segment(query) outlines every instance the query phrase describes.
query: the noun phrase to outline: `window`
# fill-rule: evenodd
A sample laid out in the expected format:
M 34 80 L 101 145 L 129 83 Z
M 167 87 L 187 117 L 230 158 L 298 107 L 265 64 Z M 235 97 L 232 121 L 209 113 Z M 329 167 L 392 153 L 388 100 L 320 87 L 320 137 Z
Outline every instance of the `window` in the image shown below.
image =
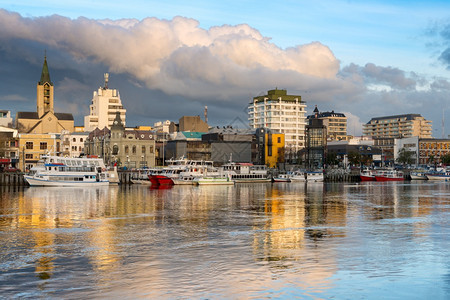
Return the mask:
M 149 148 L 149 152 L 152 153 L 154 153 L 154 149 L 151 145 Z
M 133 145 L 132 148 L 132 154 L 136 154 L 136 145 Z
M 277 143 L 281 143 L 281 137 L 277 137 Z
M 40 142 L 40 150 L 46 150 L 47 148 L 47 142 Z
M 144 146 L 142 146 L 142 151 L 141 149 L 142 154 L 145 154 L 146 150 L 146 147 Z
M 26 149 L 33 149 L 33 142 L 26 142 Z
M 129 147 L 127 144 L 124 149 L 125 150 L 125 154 L 129 154 Z
M 83 142 L 83 138 L 80 138 L 80 142 Z
M 33 154 L 25 154 L 25 158 L 28 159 L 33 159 Z
M 76 142 L 76 138 L 73 138 L 73 142 Z
M 116 155 L 117 155 L 119 150 L 117 145 L 114 145 L 113 148 L 113 153 L 111 154 Z

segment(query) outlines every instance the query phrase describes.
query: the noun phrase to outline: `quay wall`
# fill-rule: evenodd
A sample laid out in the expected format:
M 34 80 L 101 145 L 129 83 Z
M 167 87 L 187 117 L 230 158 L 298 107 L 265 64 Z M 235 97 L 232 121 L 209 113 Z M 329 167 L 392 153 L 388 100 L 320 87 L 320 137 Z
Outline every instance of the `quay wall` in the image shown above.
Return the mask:
M 25 180 L 23 176 L 23 173 L 0 173 L 0 185 L 3 186 L 24 186 L 28 185 Z
M 0 173 L 0 186 L 27 186 L 25 179 L 24 181 L 23 173 Z M 359 182 L 360 180 L 359 174 L 355 174 L 349 173 L 351 174 L 324 174 L 324 182 Z M 121 184 L 132 184 L 131 178 L 133 177 L 133 171 L 118 171 L 118 176 Z M 405 180 L 410 180 L 409 174 L 404 174 Z

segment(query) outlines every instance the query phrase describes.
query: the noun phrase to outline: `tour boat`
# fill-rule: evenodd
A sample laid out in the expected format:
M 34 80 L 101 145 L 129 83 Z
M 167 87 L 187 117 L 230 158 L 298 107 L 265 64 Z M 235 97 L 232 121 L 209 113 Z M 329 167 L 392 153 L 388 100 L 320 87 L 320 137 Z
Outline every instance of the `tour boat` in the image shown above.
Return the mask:
M 268 175 L 267 169 L 265 165 L 254 165 L 251 163 L 239 163 L 229 162 L 231 163 L 224 164 L 219 171 L 225 174 L 230 174 L 233 181 L 237 183 L 247 183 L 266 182 L 270 182 L 271 178 Z
M 96 186 L 109 185 L 109 174 L 105 166 L 102 158 L 92 158 L 88 157 L 80 158 L 71 158 L 47 155 L 42 157 L 42 161 L 36 167 L 31 169 L 31 171 L 28 175 L 24 175 L 25 179 L 30 186 Z
M 403 172 L 395 170 L 388 170 L 384 171 L 381 171 L 376 174 L 375 175 L 375 180 L 378 181 L 404 181 L 404 179 Z
M 360 177 L 361 181 L 375 181 L 375 170 L 365 169 L 360 172 Z
M 324 178 L 323 171 L 307 171 L 306 174 L 306 181 L 309 182 L 323 182 L 324 180 Z

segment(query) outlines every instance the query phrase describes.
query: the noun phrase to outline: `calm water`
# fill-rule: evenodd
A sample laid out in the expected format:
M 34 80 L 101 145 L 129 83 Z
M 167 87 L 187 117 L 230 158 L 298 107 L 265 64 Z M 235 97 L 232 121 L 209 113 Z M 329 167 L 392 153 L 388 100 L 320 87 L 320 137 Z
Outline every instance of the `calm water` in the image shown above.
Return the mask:
M 0 199 L 0 298 L 77 298 L 240 299 L 255 298 L 364 299 L 450 299 L 450 183 L 407 182 L 403 183 L 332 184 L 312 183 L 241 184 L 234 186 L 197 187 L 177 186 L 171 189 L 155 190 L 145 186 L 129 186 L 97 188 L 2 188 Z

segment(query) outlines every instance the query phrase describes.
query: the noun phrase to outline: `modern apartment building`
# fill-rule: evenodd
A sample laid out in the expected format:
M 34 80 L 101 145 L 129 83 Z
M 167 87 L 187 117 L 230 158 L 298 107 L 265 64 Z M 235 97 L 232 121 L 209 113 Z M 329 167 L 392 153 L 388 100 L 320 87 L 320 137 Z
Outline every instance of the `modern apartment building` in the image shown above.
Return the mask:
M 363 135 L 375 138 L 397 138 L 417 136 L 421 138 L 432 138 L 432 121 L 427 120 L 419 114 L 405 114 L 403 115 L 398 115 L 382 117 L 372 118 L 368 123 L 363 125 Z
M 319 119 L 323 120 L 323 125 L 327 127 L 327 140 L 347 140 L 352 137 L 347 135 L 347 117 L 342 113 L 337 113 L 333 111 L 329 112 L 319 112 L 317 105 L 314 110 L 314 114 L 307 117 L 309 119 Z
M 124 125 L 125 125 L 126 113 L 126 109 L 123 108 L 122 104 L 118 90 L 114 89 L 109 89 L 108 86 L 109 74 L 105 72 L 104 77 L 105 82 L 103 88 L 101 87 L 96 91 L 93 92 L 93 96 L 91 104 L 89 108 L 90 110 L 89 115 L 85 116 L 84 121 L 85 132 L 89 132 L 97 128 L 102 129 L 106 127 L 110 129 L 116 116 L 116 112 L 120 112 L 120 116 Z
M 306 105 L 301 99 L 300 95 L 288 95 L 286 90 L 275 89 L 268 91 L 267 95 L 254 97 L 248 108 L 248 117 L 250 128 L 268 128 L 274 133 L 281 133 L 285 135 L 285 151 L 286 155 L 297 152 L 305 147 Z

